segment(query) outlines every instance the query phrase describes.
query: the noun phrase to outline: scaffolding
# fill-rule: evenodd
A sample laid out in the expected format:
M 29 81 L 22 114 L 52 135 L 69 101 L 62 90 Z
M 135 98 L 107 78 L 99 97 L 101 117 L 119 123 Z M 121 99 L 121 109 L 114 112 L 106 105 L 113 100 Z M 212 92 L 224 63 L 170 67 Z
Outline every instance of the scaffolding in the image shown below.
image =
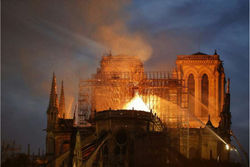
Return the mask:
M 78 122 L 79 126 L 84 126 L 88 125 L 89 120 L 93 117 L 92 113 L 110 109 L 114 110 L 123 109 L 126 104 L 133 98 L 136 91 L 147 106 L 159 117 L 166 127 L 168 131 L 170 131 L 173 138 L 179 138 L 181 142 L 172 144 L 179 148 L 180 152 L 188 157 L 189 133 L 189 119 L 186 114 L 188 106 L 188 90 L 185 86 L 184 80 L 180 78 L 175 74 L 171 74 L 166 71 L 133 72 L 104 72 L 98 69 L 96 74 L 92 75 L 91 79 L 85 79 L 87 80 L 80 79 L 79 83 L 78 106 Z

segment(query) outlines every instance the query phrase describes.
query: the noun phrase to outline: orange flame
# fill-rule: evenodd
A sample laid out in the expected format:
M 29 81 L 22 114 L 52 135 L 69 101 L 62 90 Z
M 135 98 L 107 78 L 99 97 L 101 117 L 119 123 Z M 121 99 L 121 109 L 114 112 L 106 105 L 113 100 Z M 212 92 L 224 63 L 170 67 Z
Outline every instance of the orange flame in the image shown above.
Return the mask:
M 147 106 L 143 101 L 139 95 L 137 94 L 139 93 L 135 93 L 135 95 L 131 100 L 130 102 L 126 104 L 123 108 L 126 109 L 132 110 L 134 107 L 134 110 L 140 110 L 148 112 L 150 112 L 149 108 Z

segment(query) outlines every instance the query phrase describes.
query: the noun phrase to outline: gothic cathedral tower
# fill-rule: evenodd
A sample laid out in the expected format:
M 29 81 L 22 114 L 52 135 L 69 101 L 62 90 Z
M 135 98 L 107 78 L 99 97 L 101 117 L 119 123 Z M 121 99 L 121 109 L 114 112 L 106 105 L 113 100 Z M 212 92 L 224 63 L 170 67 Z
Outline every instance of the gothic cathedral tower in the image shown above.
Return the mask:
M 66 112 L 65 107 L 65 98 L 63 82 L 62 83 L 60 101 L 59 106 L 58 103 L 57 87 L 55 74 L 53 72 L 52 84 L 49 103 L 49 106 L 46 113 L 47 115 L 47 125 L 46 132 L 47 130 L 46 143 L 46 158 L 48 161 L 48 166 L 55 167 L 53 166 L 58 166 L 58 164 L 66 163 L 70 163 L 64 158 L 59 158 L 62 157 L 66 157 L 69 155 L 70 141 L 73 128 L 74 130 L 75 122 L 75 118 L 71 119 L 67 118 L 65 115 Z
M 52 83 L 50 96 L 49 105 L 49 106 L 46 113 L 47 115 L 47 127 L 46 132 L 47 130 L 46 145 L 46 155 L 47 155 L 49 159 L 49 157 L 54 158 L 55 152 L 55 137 L 53 133 L 54 128 L 58 121 L 58 117 L 59 109 L 58 104 L 57 87 L 55 74 L 53 73 Z
M 225 93 L 225 76 L 224 71 L 223 64 L 219 57 L 215 51 L 214 55 L 209 55 L 199 52 L 192 55 L 179 55 L 176 61 L 178 77 L 185 80 L 186 87 L 188 87 L 189 101 L 189 112 L 204 123 L 208 122 L 208 115 L 210 115 L 212 124 L 216 127 L 220 126 L 219 125 L 220 117 L 220 112 L 222 111 Z M 191 118 L 190 121 L 190 128 L 196 128 L 201 125 Z

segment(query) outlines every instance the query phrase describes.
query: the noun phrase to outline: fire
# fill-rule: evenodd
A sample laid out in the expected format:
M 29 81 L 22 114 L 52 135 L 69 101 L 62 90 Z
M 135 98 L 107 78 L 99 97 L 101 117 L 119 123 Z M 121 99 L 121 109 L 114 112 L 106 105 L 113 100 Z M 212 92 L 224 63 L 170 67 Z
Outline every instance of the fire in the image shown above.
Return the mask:
M 137 94 L 139 93 L 135 93 L 135 95 L 131 100 L 130 102 L 126 104 L 123 108 L 126 109 L 132 110 L 134 107 L 134 110 L 140 110 L 148 112 L 150 112 L 149 108 L 147 106 L 143 101 L 139 95 Z

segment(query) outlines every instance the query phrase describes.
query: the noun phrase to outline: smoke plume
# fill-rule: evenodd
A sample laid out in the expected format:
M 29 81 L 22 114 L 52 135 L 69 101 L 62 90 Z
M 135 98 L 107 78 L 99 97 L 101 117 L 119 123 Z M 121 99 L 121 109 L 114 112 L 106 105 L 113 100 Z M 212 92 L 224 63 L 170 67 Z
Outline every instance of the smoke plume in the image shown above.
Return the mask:
M 130 16 L 129 16 L 128 12 L 123 11 L 131 2 L 126 0 L 120 1 L 116 1 L 108 0 L 106 1 L 100 0 L 96 1 L 89 1 L 86 6 L 86 12 L 85 19 L 88 33 L 90 33 L 92 39 L 100 43 L 108 49 L 112 51 L 113 55 L 120 54 L 125 54 L 133 56 L 139 56 L 143 62 L 144 61 L 148 60 L 151 55 L 153 51 L 150 45 L 146 41 L 144 36 L 138 32 L 134 32 L 130 31 L 126 24 L 129 20 Z

